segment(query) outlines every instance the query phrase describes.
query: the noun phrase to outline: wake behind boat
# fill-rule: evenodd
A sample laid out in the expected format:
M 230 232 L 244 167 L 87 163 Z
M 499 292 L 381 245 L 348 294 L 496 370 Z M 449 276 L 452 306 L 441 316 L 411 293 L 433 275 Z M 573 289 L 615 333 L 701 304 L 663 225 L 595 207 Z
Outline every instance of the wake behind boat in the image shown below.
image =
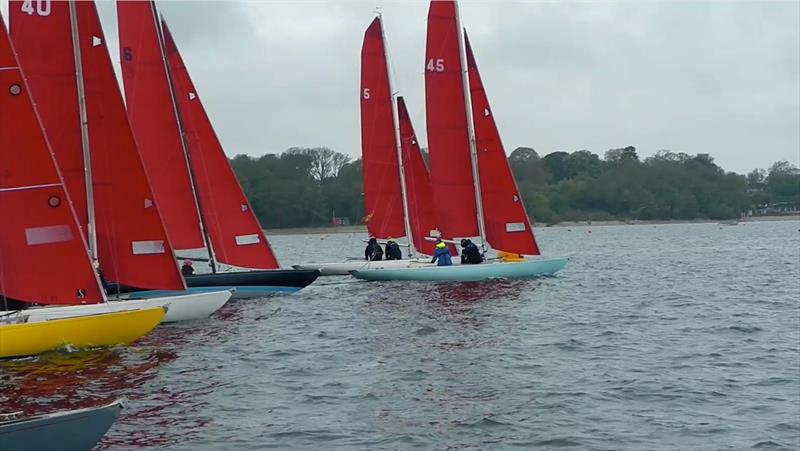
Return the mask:
M 22 416 L 18 413 L 10 414 L 0 413 L 0 450 L 7 451 L 87 451 L 93 449 L 117 419 L 124 406 L 124 399 L 118 399 L 110 403 L 94 407 L 64 411 L 32 416 Z

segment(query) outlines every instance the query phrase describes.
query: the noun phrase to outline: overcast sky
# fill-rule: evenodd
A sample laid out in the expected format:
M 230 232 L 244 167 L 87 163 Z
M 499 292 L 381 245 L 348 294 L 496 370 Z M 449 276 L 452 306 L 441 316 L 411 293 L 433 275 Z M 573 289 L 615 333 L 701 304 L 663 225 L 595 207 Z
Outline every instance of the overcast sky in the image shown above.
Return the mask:
M 557 2 L 463 1 L 460 8 L 507 152 L 519 146 L 533 147 L 542 155 L 558 150 L 571 151 L 587 149 L 602 156 L 606 149 L 634 145 L 643 159 L 661 149 L 690 153 L 709 152 L 724 169 L 742 173 L 786 159 L 800 166 L 800 2 Z M 420 140 L 425 143 L 423 63 L 428 2 L 412 1 L 308 1 L 214 2 L 160 1 L 160 5 L 228 155 L 277 153 L 293 146 L 326 146 L 355 157 L 360 154 L 358 89 L 361 39 L 377 8 L 381 7 L 397 87 L 405 97 Z M 114 60 L 118 60 L 114 3 L 98 3 Z M 7 2 L 1 2 L 6 19 Z

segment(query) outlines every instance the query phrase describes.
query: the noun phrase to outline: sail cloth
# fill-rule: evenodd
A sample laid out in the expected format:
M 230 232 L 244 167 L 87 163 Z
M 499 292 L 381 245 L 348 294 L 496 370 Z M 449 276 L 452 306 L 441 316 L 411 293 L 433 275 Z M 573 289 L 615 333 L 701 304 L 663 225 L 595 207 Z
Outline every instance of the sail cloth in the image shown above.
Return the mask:
M 94 271 L 69 197 L 61 181 L 61 177 L 39 121 L 1 16 L 0 17 L 0 134 L 3 138 L 0 155 L 0 211 L 4 212 L 0 225 L 0 296 L 32 302 L 66 305 L 101 302 L 103 295 Z
M 420 252 L 427 255 L 433 255 L 434 249 L 434 243 L 424 238 L 432 236 L 438 231 L 435 225 L 435 212 L 432 195 L 430 177 L 421 152 L 403 97 L 399 96 L 397 100 L 398 115 L 402 153 L 408 205 L 409 220 L 412 232 L 414 247 Z
M 152 1 L 117 1 L 120 56 L 128 116 L 146 170 L 172 244 L 177 249 L 191 249 L 204 247 L 204 242 L 200 227 L 200 221 L 181 140 L 175 108 L 172 99 L 157 29 L 156 15 Z
M 369 235 L 380 238 L 405 236 L 404 214 L 395 130 L 392 96 L 384 44 L 381 19 L 377 16 L 365 31 L 361 53 L 361 82 L 360 91 L 361 123 L 361 135 L 366 222 Z
M 477 211 L 468 137 L 466 109 L 456 14 L 456 5 L 454 1 L 431 1 L 428 17 L 425 68 L 426 113 L 430 168 L 437 223 L 444 237 L 469 237 L 478 235 Z
M 130 286 L 152 289 L 184 290 L 185 286 L 178 269 L 128 122 L 124 106 L 94 1 L 75 2 L 80 59 L 83 75 L 96 225 L 98 260 L 106 278 Z M 47 16 L 26 12 L 21 0 L 10 3 L 12 20 L 12 33 L 23 69 L 30 70 L 28 81 L 38 109 L 43 113 L 42 122 L 46 131 L 55 131 L 50 142 L 57 159 L 68 164 L 80 161 L 83 168 L 83 153 L 77 94 L 76 68 L 70 19 L 70 5 L 66 2 L 52 2 Z M 68 192 L 82 195 L 82 207 L 86 206 L 86 181 L 83 176 L 66 179 Z M 87 217 L 81 217 L 81 225 L 86 227 Z
M 165 48 L 172 77 L 174 93 L 188 146 L 189 156 L 202 216 L 217 261 L 231 265 L 255 269 L 277 269 L 279 265 L 245 195 L 240 186 L 208 117 L 182 58 L 165 22 L 161 21 Z
M 507 159 L 469 41 L 464 31 L 468 75 L 476 144 L 480 186 L 486 236 L 488 242 L 495 249 L 526 255 L 540 255 L 539 249 L 533 234 L 531 226 Z

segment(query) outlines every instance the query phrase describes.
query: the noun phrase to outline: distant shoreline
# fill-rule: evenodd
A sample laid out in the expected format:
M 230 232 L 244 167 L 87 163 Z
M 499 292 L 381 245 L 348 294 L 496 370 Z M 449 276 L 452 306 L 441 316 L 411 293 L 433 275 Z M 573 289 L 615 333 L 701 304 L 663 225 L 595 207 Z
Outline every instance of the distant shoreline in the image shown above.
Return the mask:
M 715 223 L 727 224 L 738 220 L 692 219 L 694 220 L 633 220 L 587 221 L 565 221 L 547 226 L 540 223 L 535 225 L 535 229 L 550 227 L 573 227 L 598 226 L 643 225 L 654 225 Z M 345 234 L 354 233 L 363 234 L 367 233 L 366 225 L 346 225 L 342 226 L 331 226 L 266 229 L 265 234 L 273 236 L 311 234 Z M 800 214 L 794 215 L 764 216 L 741 218 L 738 222 L 746 223 L 772 221 L 800 221 Z

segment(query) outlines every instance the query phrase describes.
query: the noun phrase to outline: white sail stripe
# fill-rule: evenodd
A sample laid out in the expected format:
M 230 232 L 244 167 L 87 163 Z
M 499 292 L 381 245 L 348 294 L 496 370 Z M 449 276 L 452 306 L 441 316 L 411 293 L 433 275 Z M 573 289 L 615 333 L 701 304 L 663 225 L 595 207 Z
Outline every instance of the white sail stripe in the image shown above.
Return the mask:
M 56 187 L 61 187 L 61 183 L 55 183 L 51 184 L 35 185 L 6 188 L 0 188 L 0 192 L 6 192 L 23 191 L 30 190 L 47 188 Z
M 240 235 L 235 237 L 236 244 L 240 246 L 245 245 L 257 244 L 260 243 L 260 237 L 256 234 L 252 234 L 248 235 Z
M 134 255 L 165 254 L 164 241 L 162 240 L 150 240 L 148 241 L 132 241 L 132 251 Z
M 73 237 L 69 225 L 64 224 L 60 225 L 29 228 L 25 228 L 26 242 L 29 246 L 45 244 L 49 244 L 70 241 Z

